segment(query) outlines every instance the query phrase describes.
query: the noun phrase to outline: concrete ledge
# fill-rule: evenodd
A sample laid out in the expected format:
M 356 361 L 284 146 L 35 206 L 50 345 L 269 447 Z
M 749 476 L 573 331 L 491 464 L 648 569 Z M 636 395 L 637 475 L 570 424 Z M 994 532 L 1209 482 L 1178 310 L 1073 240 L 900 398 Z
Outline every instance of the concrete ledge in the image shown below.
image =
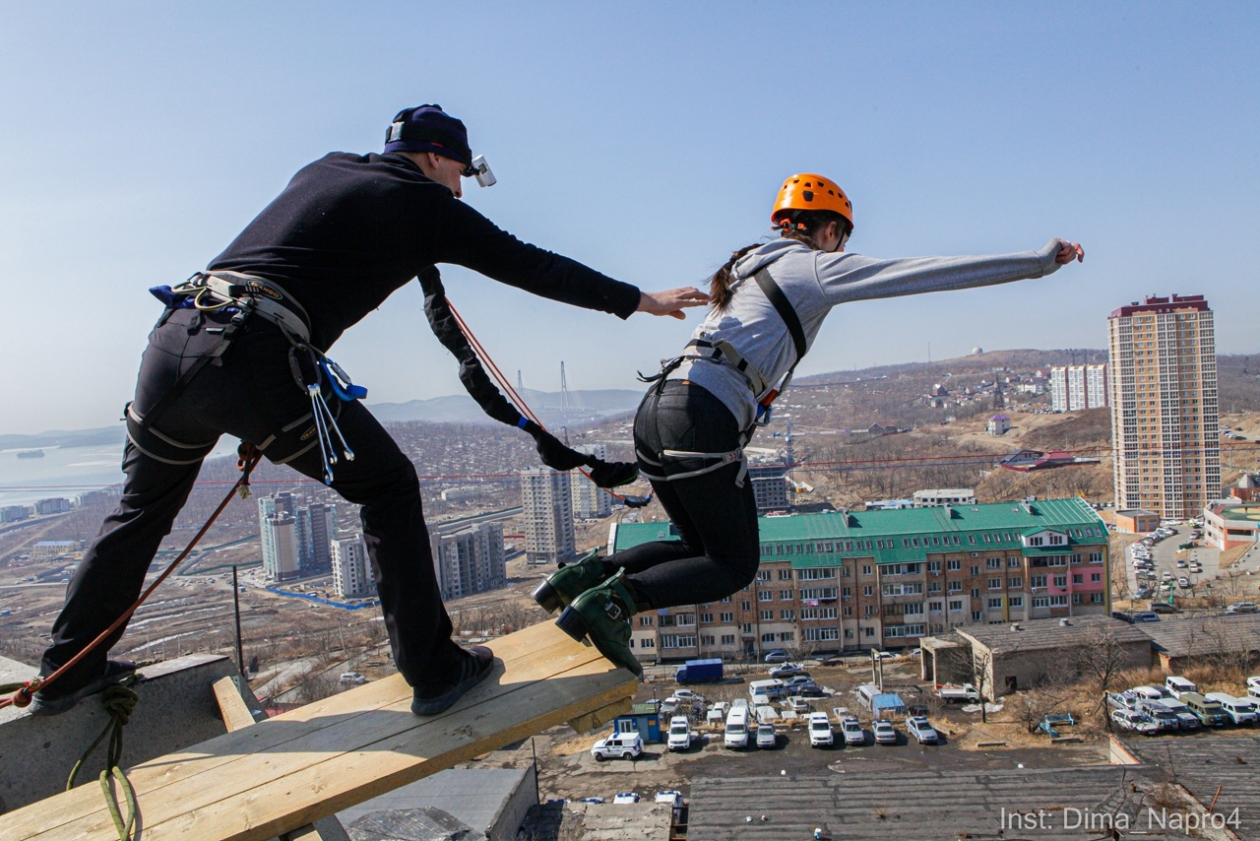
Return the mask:
M 225 733 L 211 686 L 217 679 L 237 673 L 234 662 L 222 655 L 192 655 L 141 668 L 142 679 L 134 687 L 141 698 L 124 733 L 123 767 L 172 753 Z M 63 792 L 71 769 L 81 754 L 103 730 L 109 720 L 96 695 L 82 700 L 74 709 L 55 717 L 34 717 L 24 710 L 14 710 L 0 722 L 0 814 Z M 79 772 L 79 783 L 94 783 L 104 766 L 106 750 L 102 744 Z M 243 698 L 252 711 L 259 708 L 258 703 L 246 689 Z

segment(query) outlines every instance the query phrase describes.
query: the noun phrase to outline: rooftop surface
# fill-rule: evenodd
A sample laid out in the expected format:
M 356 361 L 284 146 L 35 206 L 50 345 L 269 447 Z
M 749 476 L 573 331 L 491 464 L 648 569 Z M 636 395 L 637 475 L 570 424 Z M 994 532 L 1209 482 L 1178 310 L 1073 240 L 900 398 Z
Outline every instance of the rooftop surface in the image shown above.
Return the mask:
M 1239 615 L 1222 615 L 1207 617 L 1165 618 L 1157 623 L 1142 623 L 1132 626 L 1151 638 L 1158 650 L 1172 657 L 1179 657 L 1248 651 L 1260 651 L 1260 614 L 1243 614 Z
M 528 772 L 524 769 L 479 769 L 448 769 L 413 783 L 401 787 L 338 813 L 339 820 L 345 827 L 362 816 L 375 812 L 436 807 L 452 815 L 471 828 L 482 831 L 490 827 L 503 804 L 525 780 Z
M 1092 634 L 1107 633 L 1118 643 L 1138 643 L 1149 642 L 1150 638 L 1144 631 L 1144 626 L 1133 625 L 1106 615 L 1088 615 L 1069 618 L 1069 625 L 1061 625 L 1058 618 L 1016 622 L 1020 630 L 1012 630 L 1012 624 L 978 625 L 958 628 L 956 632 L 984 646 L 994 653 L 1054 649 L 1080 644 Z
M 1138 830 L 1144 826 L 1151 793 L 1167 781 L 1167 773 L 1151 766 L 1099 766 L 1064 769 L 957 771 L 925 770 L 800 777 L 701 778 L 692 782 L 688 836 L 709 841 L 777 841 L 812 838 L 816 827 L 825 839 L 910 840 L 977 838 L 1087 839 L 1111 836 L 1096 824 L 1104 815 Z M 1183 839 L 1186 835 L 1170 832 L 1158 835 L 1162 839 Z M 1025 822 L 1014 816 L 1032 813 L 1034 820 Z M 1096 825 L 1087 830 L 1084 820 L 1093 819 Z M 1045 812 L 1044 820 L 1035 820 L 1039 809 Z
M 819 566 L 835 563 L 836 557 L 875 558 L 877 563 L 922 562 L 928 553 L 998 549 L 1022 549 L 1022 535 L 1045 528 L 1067 533 L 1070 546 L 1024 550 L 1031 554 L 1061 554 L 1074 551 L 1073 546 L 1102 546 L 1108 542 L 1106 526 L 1084 500 L 1074 498 L 1043 500 L 1027 504 L 1016 502 L 909 509 L 838 512 L 759 517 L 760 542 L 769 549 L 765 557 L 791 560 L 794 566 Z M 615 552 L 652 541 L 678 539 L 667 522 L 621 524 L 616 529 Z
M 1202 803 L 1210 805 L 1215 798 L 1215 813 L 1228 816 L 1238 809 L 1236 828 L 1231 824 L 1232 831 L 1245 841 L 1260 841 L 1260 788 L 1257 784 L 1260 759 L 1260 736 L 1204 731 L 1175 737 L 1145 740 L 1140 737 L 1125 740 L 1126 747 L 1144 763 L 1157 764 L 1167 769 L 1177 782 Z

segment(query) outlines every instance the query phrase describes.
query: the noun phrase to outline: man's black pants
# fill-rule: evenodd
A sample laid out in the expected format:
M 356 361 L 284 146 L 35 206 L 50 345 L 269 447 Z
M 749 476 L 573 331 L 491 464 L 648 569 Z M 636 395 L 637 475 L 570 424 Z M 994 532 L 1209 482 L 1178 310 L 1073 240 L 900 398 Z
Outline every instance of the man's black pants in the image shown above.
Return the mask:
M 755 578 L 761 558 L 755 499 L 750 479 L 739 487 L 735 481 L 741 466 L 738 462 L 695 477 L 651 483 L 681 540 L 649 542 L 609 556 L 604 560 L 610 573 L 623 566 L 637 595 L 654 608 L 716 602 L 747 586 Z M 709 391 L 685 381 L 671 380 L 648 392 L 637 413 L 634 428 L 635 445 L 640 452 L 658 454 L 663 450 L 710 453 L 732 452 L 740 445 L 740 430 L 732 413 Z M 640 463 L 644 471 L 657 472 L 659 468 Z M 683 467 L 700 467 L 703 462 Z
M 360 505 L 363 531 L 397 668 L 413 687 L 445 683 L 459 662 L 459 649 L 450 639 L 452 627 L 441 598 L 423 514 L 418 480 L 413 465 L 375 418 L 358 402 L 342 404 L 338 422 L 356 460 L 338 459 L 332 488 L 348 501 Z M 52 644 L 43 655 L 41 674 L 51 674 L 118 618 L 138 597 L 151 562 L 188 496 L 202 464 L 172 465 L 149 457 L 129 441 L 124 450 L 125 485 L 118 509 L 106 519 L 70 581 L 65 606 L 52 627 Z M 246 321 L 220 362 L 206 365 L 152 423 L 154 430 L 183 443 L 212 443 L 225 433 L 257 445 L 311 412 L 310 400 L 297 386 L 288 363 L 289 344 L 276 327 L 256 316 Z M 141 363 L 134 408 L 143 416 L 201 355 L 217 347 L 226 318 L 187 310 L 168 311 L 152 333 Z M 78 688 L 101 674 L 108 651 L 124 633 L 122 627 L 62 678 L 66 689 Z M 277 461 L 315 440 L 306 434 L 312 422 L 302 424 L 263 451 Z M 322 480 L 323 466 L 318 444 L 287 463 L 306 476 Z

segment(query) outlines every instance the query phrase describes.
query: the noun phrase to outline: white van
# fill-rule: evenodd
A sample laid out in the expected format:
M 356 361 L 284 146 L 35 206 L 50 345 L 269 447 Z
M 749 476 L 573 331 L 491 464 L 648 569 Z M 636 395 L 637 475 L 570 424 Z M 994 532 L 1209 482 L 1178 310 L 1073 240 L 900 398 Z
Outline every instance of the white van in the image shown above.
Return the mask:
M 1165 682 L 1165 686 L 1174 698 L 1180 698 L 1183 693 L 1198 693 L 1198 686 L 1184 677 L 1176 676 L 1168 676 Z
M 748 690 L 750 699 L 759 695 L 763 695 L 770 700 L 776 700 L 782 697 L 786 697 L 788 693 L 788 687 L 785 681 L 778 679 L 768 679 L 764 680 L 752 681 L 749 685 Z
M 1221 692 L 1206 693 L 1206 700 L 1218 702 L 1225 716 L 1236 725 L 1255 722 L 1259 717 L 1254 703 L 1254 699 L 1240 698 Z
M 1149 685 L 1136 686 L 1131 690 L 1133 694 L 1144 700 L 1160 700 L 1166 698 L 1171 698 L 1172 694 L 1166 688 Z
M 749 712 L 747 707 L 734 707 L 728 715 L 726 720 L 724 738 L 724 747 L 731 749 L 741 749 L 748 747 L 749 735 L 748 723 L 749 719 Z

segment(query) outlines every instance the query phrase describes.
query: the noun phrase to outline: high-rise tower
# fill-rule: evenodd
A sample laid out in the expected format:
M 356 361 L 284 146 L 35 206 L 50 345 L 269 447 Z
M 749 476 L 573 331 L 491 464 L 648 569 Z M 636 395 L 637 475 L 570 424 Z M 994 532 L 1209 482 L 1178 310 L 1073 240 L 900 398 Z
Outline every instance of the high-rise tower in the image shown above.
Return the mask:
M 527 559 L 529 563 L 544 563 L 567 562 L 575 559 L 575 534 L 572 510 L 570 476 L 567 472 L 559 472 L 542 468 L 532 468 L 520 472 Z
M 1221 492 L 1217 381 L 1213 315 L 1203 295 L 1175 296 L 1148 298 L 1114 310 L 1109 317 L 1110 382 L 1114 467 L 1115 501 L 1117 509 L 1146 509 L 1166 518 L 1182 519 L 1196 515 Z

